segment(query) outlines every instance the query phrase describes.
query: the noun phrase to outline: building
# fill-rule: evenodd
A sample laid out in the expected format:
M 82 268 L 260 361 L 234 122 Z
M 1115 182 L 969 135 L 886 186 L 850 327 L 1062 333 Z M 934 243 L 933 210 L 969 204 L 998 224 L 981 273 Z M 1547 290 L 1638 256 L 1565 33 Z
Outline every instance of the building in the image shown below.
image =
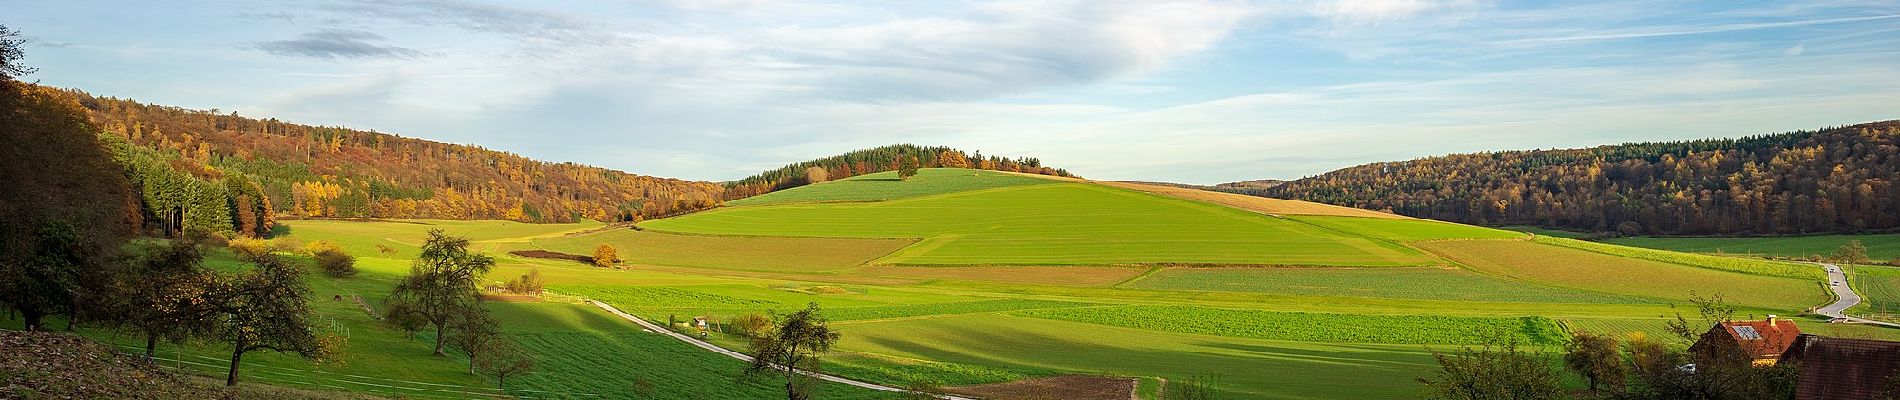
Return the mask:
M 1774 365 L 1802 333 L 1794 322 L 1769 315 L 1766 320 L 1744 321 L 1726 321 L 1715 324 L 1690 347 L 1690 353 L 1700 360 L 1745 359 L 1756 365 Z
M 1796 400 L 1868 400 L 1889 398 L 1887 394 L 1900 388 L 1895 386 L 1896 372 L 1900 372 L 1900 342 L 1828 337 L 1804 334 L 1799 336 L 1781 358 L 1782 362 L 1792 363 L 1798 367 Z

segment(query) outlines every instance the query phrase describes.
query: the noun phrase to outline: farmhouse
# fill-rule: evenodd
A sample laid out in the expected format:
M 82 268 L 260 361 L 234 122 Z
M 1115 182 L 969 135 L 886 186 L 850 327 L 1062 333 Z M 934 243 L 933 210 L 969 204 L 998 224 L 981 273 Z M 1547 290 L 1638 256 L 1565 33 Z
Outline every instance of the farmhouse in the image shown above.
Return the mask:
M 1745 359 L 1756 365 L 1774 365 L 1801 333 L 1793 321 L 1784 320 L 1770 314 L 1766 320 L 1746 321 L 1724 321 L 1713 325 L 1690 349 L 1690 353 L 1703 360 Z
M 1802 334 L 1782 356 L 1782 362 L 1796 364 L 1799 369 L 1797 380 L 1796 400 L 1838 399 L 1842 400 L 1881 399 L 1888 393 L 1896 373 L 1900 371 L 1900 342 L 1873 340 L 1839 338 Z

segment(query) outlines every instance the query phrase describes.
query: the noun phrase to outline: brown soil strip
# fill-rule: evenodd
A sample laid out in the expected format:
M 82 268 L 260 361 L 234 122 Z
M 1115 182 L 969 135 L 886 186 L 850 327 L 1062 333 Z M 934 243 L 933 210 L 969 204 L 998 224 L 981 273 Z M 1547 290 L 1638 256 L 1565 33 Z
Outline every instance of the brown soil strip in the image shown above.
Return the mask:
M 970 395 L 999 400 L 1032 400 L 1053 399 L 1076 400 L 1128 400 L 1136 397 L 1137 379 L 1128 378 L 1076 375 L 1061 376 L 1027 379 L 1004 383 L 946 388 L 946 392 Z

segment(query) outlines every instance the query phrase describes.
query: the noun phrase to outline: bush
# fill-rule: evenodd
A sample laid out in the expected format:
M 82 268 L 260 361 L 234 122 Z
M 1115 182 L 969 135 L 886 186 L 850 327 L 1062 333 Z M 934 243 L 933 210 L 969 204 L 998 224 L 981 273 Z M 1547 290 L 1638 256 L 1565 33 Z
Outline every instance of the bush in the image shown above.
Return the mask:
M 227 247 L 241 259 L 248 260 L 260 259 L 266 255 L 271 253 L 270 245 L 264 240 L 245 237 L 231 238 L 227 243 Z
M 747 337 L 757 337 L 765 332 L 772 327 L 773 323 L 769 318 L 764 315 L 756 313 L 751 313 L 733 317 L 729 323 L 731 327 L 737 329 L 737 333 Z
M 332 248 L 326 248 L 312 254 L 318 265 L 329 275 L 335 277 L 347 277 L 355 275 L 359 272 L 354 266 L 355 258 L 340 249 Z
M 611 267 L 622 260 L 617 255 L 617 249 L 612 246 L 605 244 L 601 244 L 595 249 L 593 260 L 594 264 L 601 267 Z
M 506 283 L 504 287 L 508 292 L 519 294 L 538 295 L 543 293 L 544 281 L 537 269 L 533 269 L 516 279 Z

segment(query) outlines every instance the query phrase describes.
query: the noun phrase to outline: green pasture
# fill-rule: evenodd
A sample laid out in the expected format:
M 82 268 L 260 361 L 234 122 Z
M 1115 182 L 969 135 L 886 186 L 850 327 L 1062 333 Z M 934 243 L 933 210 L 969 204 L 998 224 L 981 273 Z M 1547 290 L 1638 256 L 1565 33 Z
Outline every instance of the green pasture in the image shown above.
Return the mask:
M 621 259 L 628 264 L 812 273 L 835 272 L 855 267 L 896 251 L 916 241 L 907 239 L 821 238 L 685 235 L 623 229 L 613 229 L 585 235 L 540 238 L 532 241 L 533 246 L 550 251 L 591 256 L 598 245 L 607 244 L 615 247 Z
M 1576 239 L 1586 237 L 1591 234 L 1587 232 L 1555 229 L 1534 226 L 1516 225 L 1495 227 L 1499 229 L 1526 233 L 1535 234 L 1541 236 L 1547 236 Z
M 1123 285 L 1132 288 L 1191 291 L 1224 291 L 1330 296 L 1508 302 L 1586 303 L 1635 303 L 1652 301 L 1633 297 L 1573 290 L 1499 278 L 1456 269 L 1426 268 L 1169 268 Z
M 1327 216 L 1287 216 L 1292 220 L 1315 225 L 1354 235 L 1406 242 L 1412 241 L 1458 239 L 1507 239 L 1525 237 L 1524 233 L 1424 219 L 1401 219 Z
M 1867 249 L 1868 256 L 1877 261 L 1891 260 L 1900 256 L 1900 234 L 1871 234 L 1867 235 L 1833 235 L 1746 237 L 1632 237 L 1605 239 L 1604 242 L 1622 245 L 1683 252 L 1784 257 L 1807 257 L 1813 255 L 1827 256 L 1833 254 L 1837 248 L 1851 240 L 1860 240 Z
M 1198 263 L 1202 264 L 1381 266 L 1428 265 L 1433 258 L 1397 244 L 1239 210 L 1104 186 L 1074 182 L 990 189 L 873 203 L 791 205 L 726 208 L 641 223 L 642 227 L 661 231 L 706 234 L 772 236 L 878 238 L 924 238 L 920 242 L 877 261 L 893 264 L 982 265 Z
M 731 206 L 750 206 L 814 202 L 869 202 L 928 196 L 965 191 L 1014 186 L 1045 184 L 1062 182 L 1051 178 L 984 170 L 948 168 L 924 168 L 908 180 L 899 180 L 896 171 L 880 172 L 772 192 L 761 195 L 728 202 Z
M 1483 273 L 1545 285 L 1599 292 L 1644 296 L 1658 299 L 1687 300 L 1693 292 L 1702 296 L 1719 294 L 1732 304 L 1796 311 L 1823 304 L 1831 299 L 1822 290 L 1819 279 L 1811 280 L 1748 274 L 1626 257 L 1526 241 L 1471 240 L 1427 242 L 1415 244 Z
M 1572 248 L 1615 256 L 1677 264 L 1719 270 L 1761 275 L 1818 280 L 1824 279 L 1825 272 L 1817 265 L 1809 263 L 1802 263 L 1687 253 L 1626 246 L 1572 239 L 1539 236 L 1533 239 L 1538 243 Z
M 1120 306 L 1104 307 L 1046 309 L 1014 312 L 1014 315 L 1162 331 L 1234 337 L 1334 343 L 1457 344 L 1474 345 L 1512 340 L 1519 342 L 1542 345 L 1561 344 L 1564 340 L 1556 323 L 1543 317 L 1469 317 L 1281 312 L 1181 306 Z

